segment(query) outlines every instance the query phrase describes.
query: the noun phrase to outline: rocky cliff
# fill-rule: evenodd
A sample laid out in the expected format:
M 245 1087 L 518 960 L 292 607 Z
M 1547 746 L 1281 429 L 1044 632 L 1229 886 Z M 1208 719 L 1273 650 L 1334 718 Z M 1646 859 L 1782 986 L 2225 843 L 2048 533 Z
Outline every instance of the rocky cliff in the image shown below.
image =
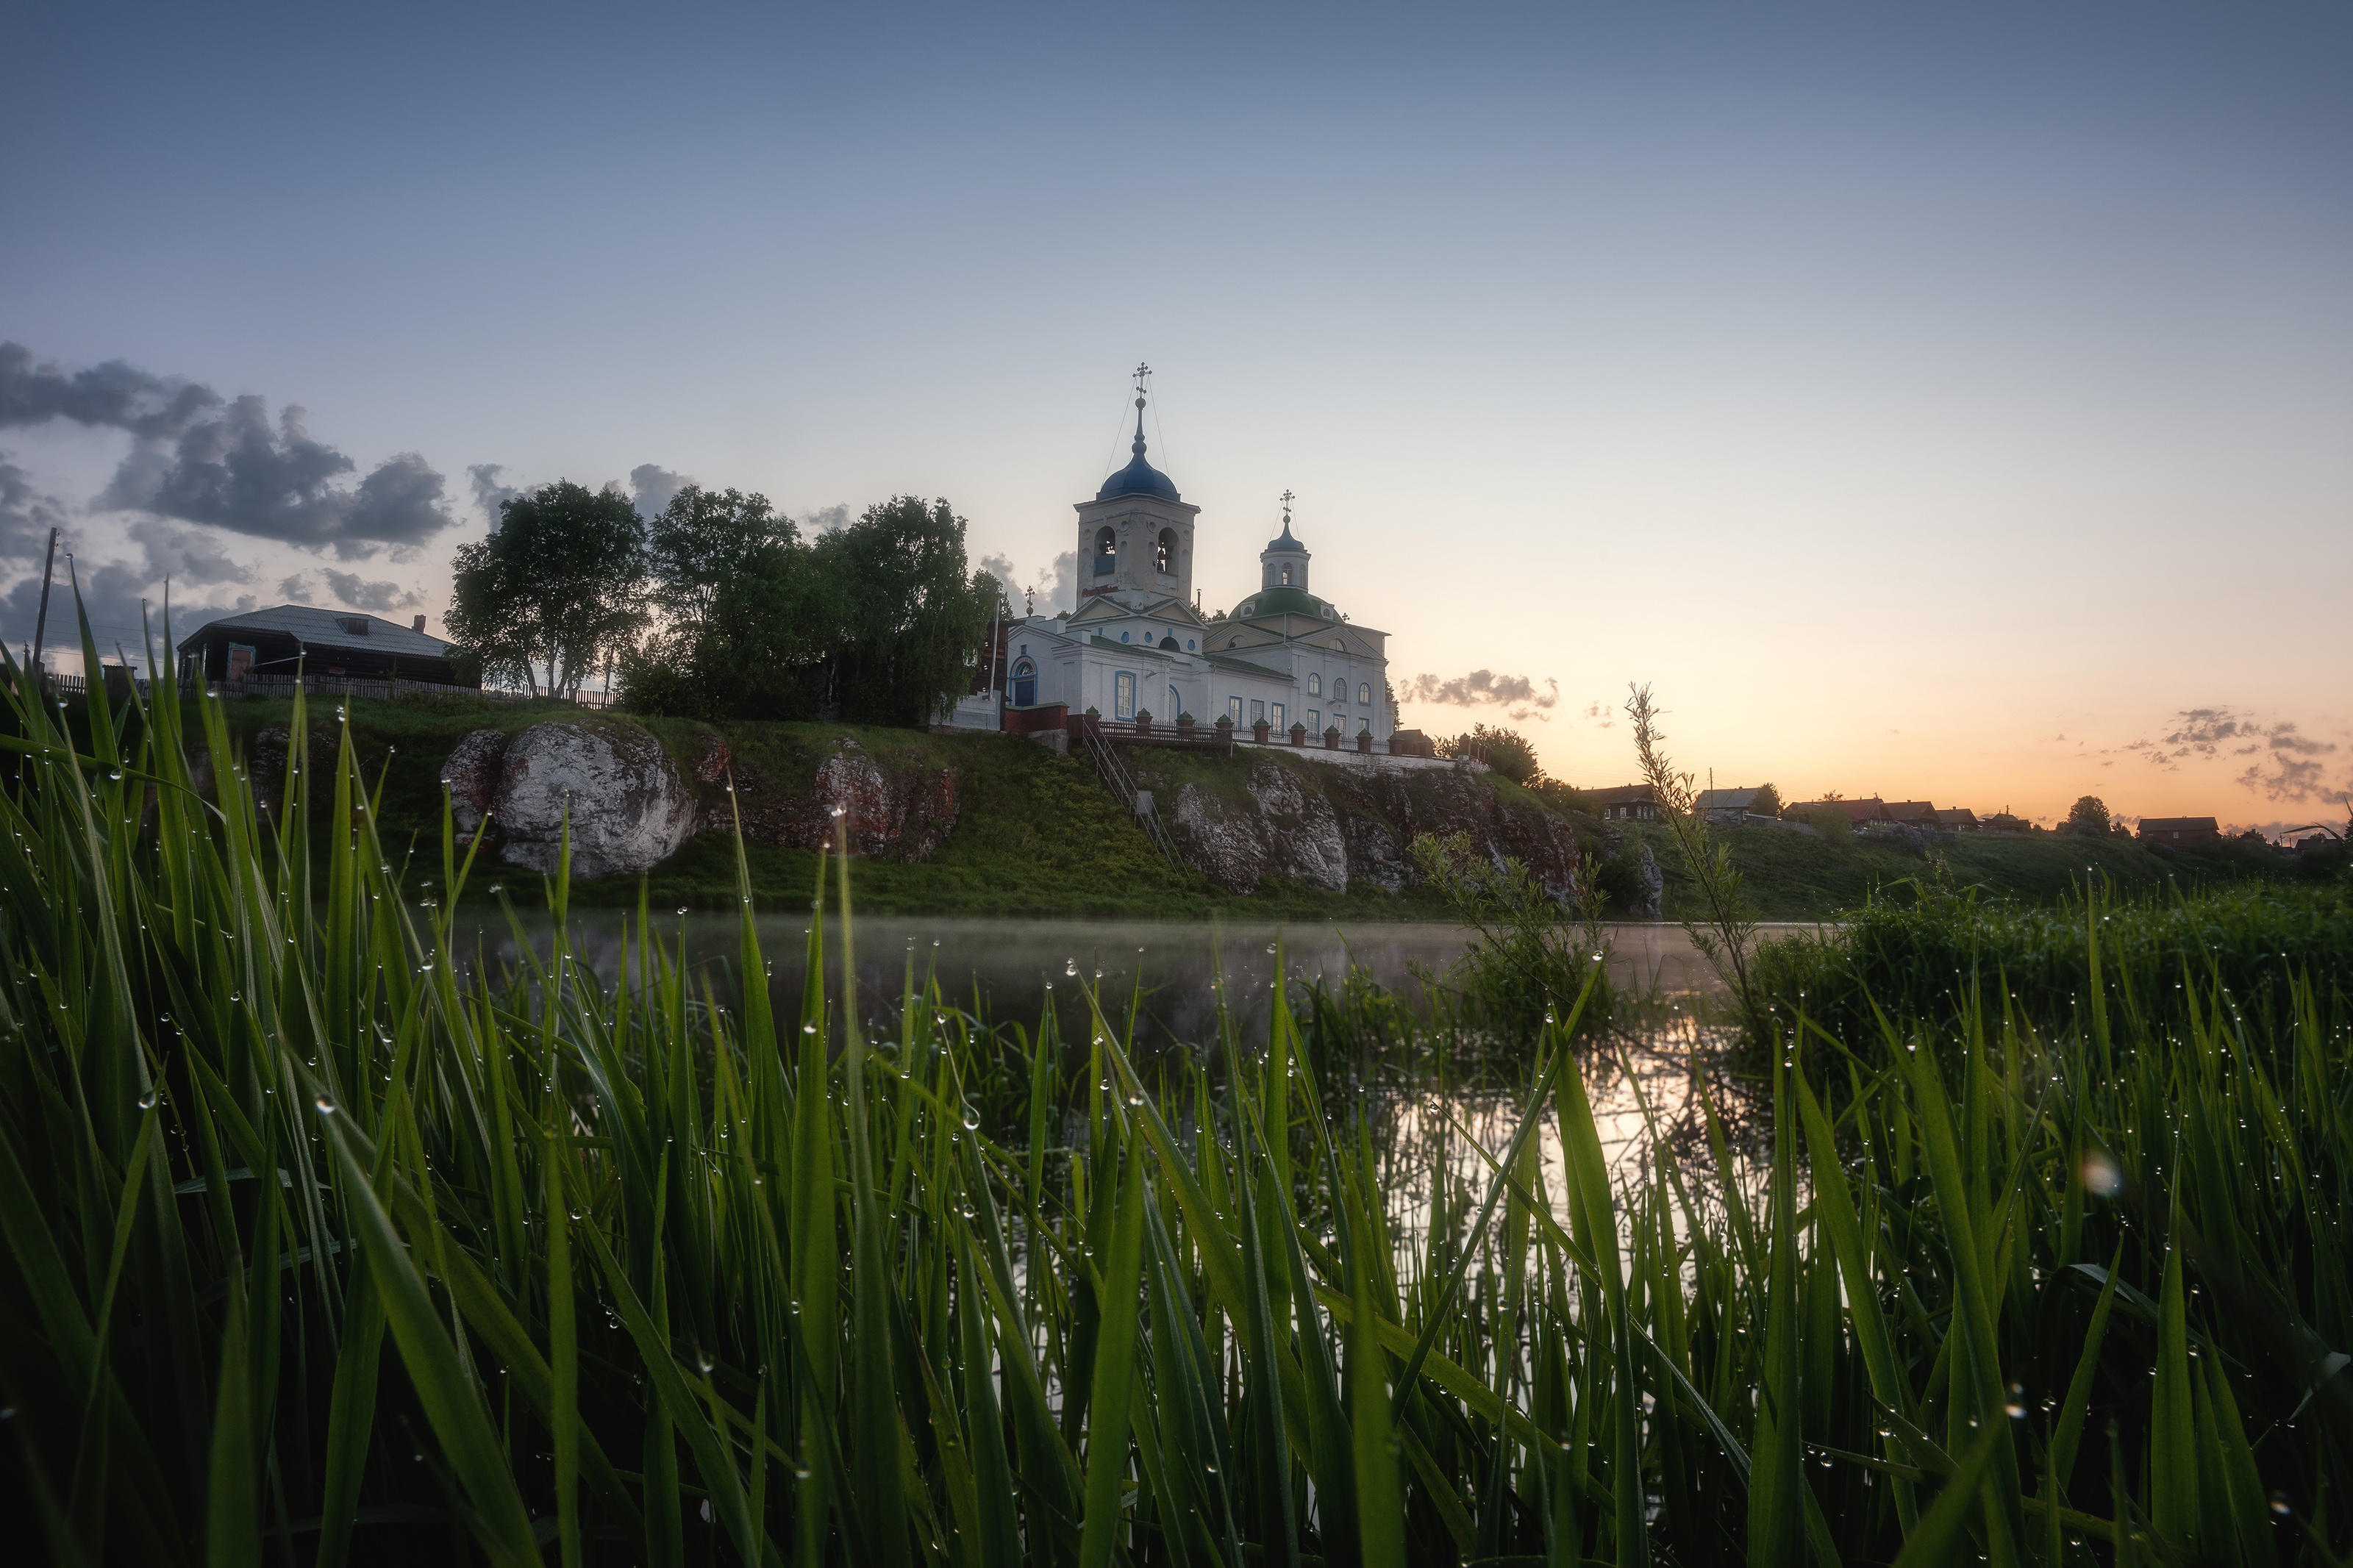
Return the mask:
M 1383 771 L 1319 763 L 1277 752 L 1122 751 L 1140 786 L 1152 790 L 1186 867 L 1171 870 L 1080 757 L 1055 756 L 1013 737 L 947 736 L 801 723 L 703 725 L 687 721 L 463 710 L 403 725 L 389 807 L 400 833 L 437 838 L 445 788 L 460 833 L 480 838 L 486 858 L 552 872 L 568 825 L 576 879 L 631 878 L 666 864 L 696 886 L 718 873 L 706 847 L 682 854 L 698 836 L 743 832 L 747 844 L 808 852 L 830 845 L 845 826 L 853 855 L 871 861 L 931 866 L 964 897 L 996 888 L 1014 904 L 1039 902 L 1042 889 L 1114 882 L 1135 900 L 1286 888 L 1315 895 L 1409 891 L 1419 881 L 1407 847 L 1419 833 L 1465 833 L 1482 854 L 1519 858 L 1555 896 L 1568 898 L 1577 883 L 1580 847 L 1575 827 L 1535 799 L 1482 773 L 1445 769 Z M 248 731 L 255 783 L 268 798 L 283 789 L 287 732 L 281 725 Z M 369 735 L 355 716 L 353 732 L 365 770 L 392 763 L 391 735 Z M 339 740 L 322 724 L 311 738 L 314 758 L 324 758 Z
M 1558 899 L 1573 896 L 1579 874 L 1579 844 L 1573 826 L 1532 799 L 1511 799 L 1485 774 L 1456 770 L 1376 771 L 1290 759 L 1276 753 L 1243 752 L 1211 771 L 1177 753 L 1138 752 L 1129 760 L 1138 783 L 1169 803 L 1166 813 L 1177 845 L 1192 866 L 1229 892 L 1250 892 L 1268 880 L 1289 880 L 1335 892 L 1364 882 L 1397 893 L 1419 880 L 1406 847 L 1418 834 L 1465 833 L 1475 849 L 1493 858 L 1516 858 Z

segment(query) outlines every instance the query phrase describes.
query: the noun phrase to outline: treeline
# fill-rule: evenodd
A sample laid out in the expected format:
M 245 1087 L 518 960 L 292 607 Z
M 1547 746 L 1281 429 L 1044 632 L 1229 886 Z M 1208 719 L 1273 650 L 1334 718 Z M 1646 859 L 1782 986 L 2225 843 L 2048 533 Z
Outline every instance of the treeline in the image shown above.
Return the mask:
M 967 564 L 965 521 L 944 501 L 894 496 L 844 527 L 808 537 L 760 495 L 687 486 L 648 522 L 625 496 L 560 480 L 502 504 L 499 528 L 458 552 L 449 629 L 491 679 L 515 681 L 533 692 L 570 698 L 591 677 L 604 676 L 632 710 L 702 718 L 835 718 L 871 723 L 916 725 L 968 686 L 974 659 L 1003 603 L 996 578 Z

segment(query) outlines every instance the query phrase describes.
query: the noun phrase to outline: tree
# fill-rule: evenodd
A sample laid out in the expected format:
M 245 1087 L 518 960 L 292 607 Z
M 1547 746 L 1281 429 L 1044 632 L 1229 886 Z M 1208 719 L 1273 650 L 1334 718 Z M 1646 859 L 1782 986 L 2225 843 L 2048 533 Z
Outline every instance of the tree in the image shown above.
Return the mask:
M 2067 832 L 2085 836 L 2104 836 L 2109 832 L 2111 814 L 2102 799 L 2088 795 L 2079 798 L 2070 808 L 2065 825 Z
M 870 507 L 856 522 L 819 538 L 812 547 L 818 583 L 816 608 L 830 619 L 823 688 L 841 718 L 911 726 L 926 721 L 942 702 L 965 690 L 993 616 L 1003 613 L 1002 589 L 994 574 L 967 568 L 965 521 L 946 502 L 903 496 Z
M 797 718 L 814 712 L 810 671 L 827 654 L 826 632 L 834 617 L 826 610 L 819 567 L 791 521 L 774 512 L 765 498 L 733 490 L 715 492 L 691 486 L 680 491 L 650 525 L 648 550 L 654 601 L 670 617 L 667 625 L 623 661 L 622 688 L 632 709 L 699 717 Z
M 500 524 L 487 539 L 460 547 L 454 563 L 452 605 L 447 619 L 454 638 L 480 655 L 486 674 L 521 674 L 534 696 L 542 691 L 537 667 L 545 666 L 547 696 L 574 697 L 587 674 L 627 646 L 644 622 L 644 525 L 626 497 L 561 480 L 502 503 Z
M 1440 746 L 1442 754 L 1454 757 L 1470 756 L 1486 762 L 1493 770 L 1514 783 L 1530 787 L 1543 780 L 1542 770 L 1530 742 L 1514 731 L 1504 727 L 1477 724 L 1472 731 Z
M 1751 814 L 1777 817 L 1781 815 L 1784 804 L 1775 784 L 1768 782 L 1759 787 L 1748 809 Z

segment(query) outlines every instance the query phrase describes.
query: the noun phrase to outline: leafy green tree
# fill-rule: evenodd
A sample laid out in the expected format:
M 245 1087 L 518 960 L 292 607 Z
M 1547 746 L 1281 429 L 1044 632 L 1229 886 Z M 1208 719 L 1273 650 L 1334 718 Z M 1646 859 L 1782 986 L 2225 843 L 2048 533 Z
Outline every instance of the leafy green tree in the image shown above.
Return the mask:
M 2099 797 L 2088 795 L 2079 798 L 2070 808 L 2066 821 L 2066 830 L 2074 834 L 2087 836 L 2103 836 L 2108 833 L 2111 821 L 2109 810 Z
M 911 726 L 925 721 L 941 703 L 966 689 L 992 618 L 1003 610 L 1001 587 L 993 574 L 967 566 L 965 521 L 944 501 L 902 496 L 870 507 L 855 523 L 819 537 L 812 546 L 821 584 L 813 607 L 830 614 L 832 627 L 821 680 L 826 700 L 844 719 Z
M 1748 809 L 1754 815 L 1778 817 L 1781 814 L 1784 804 L 1775 784 L 1768 782 L 1759 787 Z
M 488 675 L 522 675 L 533 695 L 575 697 L 587 674 L 628 647 L 644 622 L 644 525 L 627 497 L 561 480 L 502 503 L 500 523 L 488 538 L 461 547 L 454 562 L 452 606 L 446 619 L 455 639 L 478 654 Z
M 829 608 L 823 572 L 790 520 L 775 512 L 763 496 L 689 487 L 678 493 L 650 526 L 648 551 L 654 602 L 670 616 L 666 626 L 623 661 L 622 689 L 632 709 L 702 717 L 797 718 L 815 711 L 810 676 L 829 651 L 826 635 L 838 617 Z
M 1531 743 L 1517 732 L 1505 727 L 1481 724 L 1443 749 L 1445 754 L 1452 756 L 1475 756 L 1486 762 L 1495 772 L 1516 784 L 1532 786 L 1542 779 L 1543 773 Z

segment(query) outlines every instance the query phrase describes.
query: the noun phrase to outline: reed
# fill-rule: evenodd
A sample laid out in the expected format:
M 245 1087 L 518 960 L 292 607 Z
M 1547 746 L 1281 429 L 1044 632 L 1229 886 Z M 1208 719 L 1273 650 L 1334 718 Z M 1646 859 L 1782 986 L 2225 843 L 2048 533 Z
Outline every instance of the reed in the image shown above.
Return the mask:
M 451 949 L 449 905 L 481 872 L 449 831 L 421 858 L 385 846 L 352 754 L 310 756 L 298 721 L 285 801 L 257 816 L 213 704 L 199 704 L 216 790 L 200 787 L 170 690 L 152 716 L 15 699 L 0 871 L 0 1368 L 19 1519 L 55 1561 L 647 1563 L 1140 1563 L 2336 1561 L 2348 1537 L 2348 1042 L 2304 981 L 2284 1034 L 2261 1041 L 2204 993 L 2175 1035 L 2116 1017 L 2052 1036 L 1998 1005 L 1968 1005 L 1926 1050 L 1894 1027 L 1838 1041 L 1808 1026 L 1773 1060 L 1761 1148 L 1746 1157 L 1703 1092 L 1696 1158 L 1659 1130 L 1636 1164 L 1609 1166 L 1587 1088 L 1609 1064 L 1571 1051 L 1579 1002 L 1538 1026 L 1507 1135 L 1480 1146 L 1442 1100 L 1348 1092 L 1334 1068 L 1369 1051 L 1421 1051 L 1412 1016 L 1364 994 L 1274 1007 L 1266 1039 L 1141 1060 L 1129 1049 L 1136 1001 L 1093 994 L 1087 1038 L 975 1019 L 908 968 L 888 1034 L 840 992 L 814 920 L 805 994 L 773 1005 L 747 895 L 735 979 L 696 973 L 642 908 L 617 972 L 594 973 L 565 945 L 564 876 L 551 879 L 552 942 L 504 972 Z M 327 848 L 314 856 L 297 769 L 333 773 Z M 847 860 L 814 892 L 850 911 Z

